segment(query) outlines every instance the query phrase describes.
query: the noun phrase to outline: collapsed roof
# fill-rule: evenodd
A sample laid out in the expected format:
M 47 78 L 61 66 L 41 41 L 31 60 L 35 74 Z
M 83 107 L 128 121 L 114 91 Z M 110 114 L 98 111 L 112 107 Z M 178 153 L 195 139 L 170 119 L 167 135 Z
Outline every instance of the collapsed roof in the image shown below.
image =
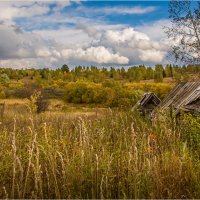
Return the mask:
M 164 110 L 168 108 L 172 108 L 172 106 L 175 110 L 175 114 L 178 114 L 180 110 L 189 111 L 195 111 L 200 112 L 200 81 L 196 82 L 189 82 L 177 84 L 168 95 L 158 106 L 161 110 Z

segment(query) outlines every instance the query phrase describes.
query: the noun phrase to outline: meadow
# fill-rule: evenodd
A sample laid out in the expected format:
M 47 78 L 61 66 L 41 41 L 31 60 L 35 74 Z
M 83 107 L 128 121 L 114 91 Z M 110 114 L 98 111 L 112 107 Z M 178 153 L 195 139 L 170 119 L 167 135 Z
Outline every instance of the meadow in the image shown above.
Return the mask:
M 51 1 L 6 1 L 0 1 L 0 189 L 0 199 L 200 199 L 200 88 L 198 84 L 181 84 L 170 93 L 177 83 L 200 81 L 200 1 L 180 1 L 176 0 L 162 1 L 86 1 L 82 0 L 66 1 L 57 0 Z M 166 108 L 161 103 L 170 92 L 169 98 L 164 103 Z
M 185 80 L 197 80 L 199 76 L 199 66 L 188 66 L 184 68 L 169 65 L 164 68 L 159 64 L 154 68 L 144 66 L 132 67 L 127 70 L 111 68 L 83 67 L 79 66 L 70 71 L 66 64 L 60 69 L 53 70 L 45 69 L 14 69 L 0 68 L 0 185 L 0 199 L 48 198 L 52 199 L 71 198 L 107 198 L 111 199 L 128 198 L 200 198 L 200 163 L 199 159 L 200 151 L 200 116 L 182 114 L 178 121 L 173 118 L 169 117 L 167 113 L 161 115 L 153 121 L 140 116 L 138 112 L 131 109 L 141 96 L 146 92 L 153 92 L 162 100 L 169 92 L 177 82 Z
M 140 117 L 137 111 L 125 111 L 121 109 L 75 107 L 68 105 L 63 111 L 56 110 L 58 106 L 67 106 L 58 101 L 53 101 L 51 104 L 52 110 L 38 114 L 32 111 L 31 104 L 28 100 L 7 100 L 4 115 L 1 119 L 0 128 L 0 198 L 114 198 L 199 198 L 200 194 L 200 183 L 199 185 L 200 173 L 199 149 L 200 141 L 200 118 L 189 115 L 183 115 L 178 125 L 173 119 L 163 116 L 152 123 L 147 119 Z

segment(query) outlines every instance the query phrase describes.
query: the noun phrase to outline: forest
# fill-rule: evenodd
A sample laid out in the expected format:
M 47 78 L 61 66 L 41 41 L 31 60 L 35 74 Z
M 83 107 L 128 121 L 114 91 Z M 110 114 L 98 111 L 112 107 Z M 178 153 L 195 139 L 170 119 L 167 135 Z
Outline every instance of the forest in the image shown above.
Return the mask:
M 154 92 L 159 98 L 163 99 L 169 92 L 176 83 L 181 81 L 196 80 L 200 77 L 200 66 L 198 65 L 177 66 L 167 65 L 164 67 L 160 64 L 155 65 L 155 67 L 147 67 L 143 65 L 130 67 L 126 69 L 124 68 L 100 68 L 93 66 L 89 67 L 79 66 L 70 70 L 68 66 L 65 63 L 62 67 L 54 70 L 46 68 L 42 69 L 22 69 L 0 68 L 0 96 L 2 99 L 7 98 L 30 98 L 34 92 L 40 92 L 44 99 L 63 99 L 66 103 L 83 104 L 96 106 L 100 105 L 106 107 L 123 107 L 128 108 L 134 105 L 144 92 Z

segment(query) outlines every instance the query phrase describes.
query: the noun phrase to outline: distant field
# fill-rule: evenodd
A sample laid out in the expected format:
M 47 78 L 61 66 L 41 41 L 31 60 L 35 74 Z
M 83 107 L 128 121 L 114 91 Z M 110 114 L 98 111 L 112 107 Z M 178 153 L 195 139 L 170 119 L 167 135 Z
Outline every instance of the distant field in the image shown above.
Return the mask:
M 28 104 L 29 102 L 29 100 L 27 99 L 0 99 L 0 102 L 1 104 L 4 103 L 9 106 L 18 105 Z
M 174 79 L 170 77 L 165 77 L 167 78 L 163 78 L 163 83 L 175 83 L 175 80 Z M 153 79 L 149 79 L 151 80 L 143 80 L 140 82 L 147 83 L 155 83 L 155 80 Z
M 56 115 L 72 117 L 87 116 L 87 117 L 91 116 L 100 116 L 104 114 L 102 113 L 105 113 L 107 109 L 105 108 L 97 107 L 93 107 L 85 105 L 81 105 L 67 104 L 61 100 L 53 99 L 51 99 L 47 102 L 49 102 L 48 110 L 45 112 L 48 113 L 51 115 Z M 30 101 L 27 99 L 0 99 L 0 104 L 4 104 L 5 102 L 5 108 L 4 115 L 22 115 L 30 112 L 29 105 L 30 107 Z

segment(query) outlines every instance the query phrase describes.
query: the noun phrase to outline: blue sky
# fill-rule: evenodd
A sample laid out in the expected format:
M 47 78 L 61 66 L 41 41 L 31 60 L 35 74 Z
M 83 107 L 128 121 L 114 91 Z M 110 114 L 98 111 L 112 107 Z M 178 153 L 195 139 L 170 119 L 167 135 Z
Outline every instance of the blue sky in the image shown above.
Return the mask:
M 53 68 L 58 67 L 65 63 L 71 66 L 82 65 L 113 66 L 128 66 L 140 64 L 144 64 L 152 66 L 158 63 L 168 63 L 166 57 L 168 49 L 168 44 L 167 39 L 163 31 L 163 26 L 171 24 L 168 18 L 168 1 L 32 1 L 0 1 L 0 66 L 20 68 L 23 67 L 46 67 Z
M 142 2 L 134 1 L 83 1 L 77 4 L 76 1 L 72 1 L 69 6 L 63 7 L 58 11 L 53 9 L 56 8 L 57 3 L 50 1 L 48 7 L 49 7 L 49 11 L 43 15 L 46 17 L 51 16 L 59 13 L 63 18 L 74 17 L 78 17 L 87 18 L 92 20 L 97 19 L 109 24 L 124 24 L 132 27 L 140 25 L 144 23 L 150 23 L 162 19 L 168 19 L 168 1 L 140 1 Z M 31 31 L 35 29 L 56 29 L 62 26 L 71 27 L 77 27 L 78 23 L 71 22 L 63 23 L 62 21 L 54 23 L 50 21 L 45 23 L 40 23 L 39 20 L 36 28 L 36 24 L 31 24 L 31 19 L 26 17 L 16 17 L 14 20 L 18 25 L 22 27 L 27 31 Z M 150 10 L 143 13 L 136 13 L 129 11 L 126 12 L 126 9 L 136 8 L 146 9 L 150 8 Z M 105 12 L 105 9 L 110 9 L 112 12 Z M 115 9 L 119 9 L 120 11 L 116 13 Z
M 102 9 L 102 12 L 92 13 L 86 13 L 86 16 L 91 17 L 102 17 L 109 23 L 119 24 L 117 23 L 127 24 L 131 26 L 135 26 L 140 24 L 142 23 L 146 23 L 165 18 L 169 17 L 168 16 L 167 7 L 168 9 L 168 2 L 166 1 L 90 1 L 86 2 L 82 2 L 83 6 L 88 7 L 86 8 L 94 9 L 98 6 L 99 10 Z M 150 7 L 155 8 L 151 10 L 153 11 L 145 12 L 142 14 L 135 14 L 123 12 L 123 8 L 134 8 L 136 7 L 140 7 L 144 9 Z M 108 13 L 104 13 L 103 10 L 107 7 L 113 8 L 117 8 L 121 9 L 121 13 L 112 12 Z

